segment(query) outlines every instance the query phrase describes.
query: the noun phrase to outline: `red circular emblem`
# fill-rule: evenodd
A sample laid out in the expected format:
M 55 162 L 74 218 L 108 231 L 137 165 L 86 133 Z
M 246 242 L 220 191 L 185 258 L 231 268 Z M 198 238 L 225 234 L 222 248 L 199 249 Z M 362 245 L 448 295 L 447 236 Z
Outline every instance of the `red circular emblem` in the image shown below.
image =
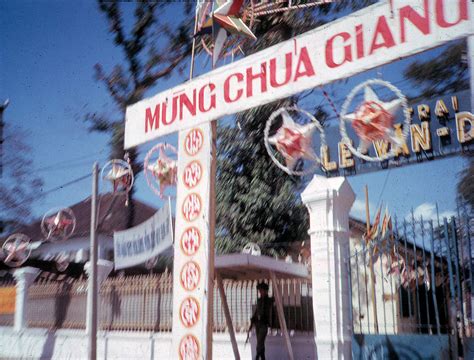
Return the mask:
M 185 150 L 188 155 L 193 156 L 197 154 L 199 152 L 203 145 L 204 139 L 204 135 L 202 131 L 200 129 L 196 128 L 197 129 L 193 129 L 186 135 L 184 145 Z
M 195 325 L 199 319 L 200 313 L 200 307 L 198 301 L 193 297 L 186 297 L 182 302 L 180 308 L 180 319 L 183 325 L 188 328 Z
M 180 278 L 181 284 L 184 289 L 188 291 L 193 291 L 198 286 L 200 279 L 201 274 L 199 265 L 193 261 L 189 261 L 182 267 Z
M 200 162 L 195 160 L 195 161 L 190 162 L 185 168 L 183 174 L 183 182 L 187 188 L 191 189 L 192 188 L 196 186 L 200 181 L 201 180 L 203 171 Z
M 193 335 L 189 334 L 184 336 L 180 342 L 179 349 L 179 356 L 180 360 L 198 360 L 200 355 L 200 348 L 198 339 Z
M 184 217 L 187 221 L 192 221 L 196 219 L 200 214 L 202 209 L 202 201 L 200 196 L 196 193 L 192 193 L 187 195 L 183 202 L 182 207 L 182 213 Z
M 392 127 L 394 118 L 388 111 L 384 109 L 382 105 L 374 101 L 366 101 L 356 110 L 356 118 L 353 122 L 352 125 L 359 138 L 365 141 L 370 142 L 383 139 L 386 134 L 388 129 Z
M 194 255 L 198 250 L 200 246 L 201 242 L 201 233 L 197 227 L 188 227 L 183 233 L 181 237 L 181 241 L 180 242 L 182 251 L 187 255 L 190 256 Z

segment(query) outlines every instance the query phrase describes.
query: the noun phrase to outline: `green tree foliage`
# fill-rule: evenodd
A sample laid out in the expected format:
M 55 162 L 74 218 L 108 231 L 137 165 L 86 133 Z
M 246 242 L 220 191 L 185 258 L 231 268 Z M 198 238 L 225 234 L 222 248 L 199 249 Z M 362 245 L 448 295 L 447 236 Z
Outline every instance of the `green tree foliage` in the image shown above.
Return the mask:
M 132 26 L 126 26 L 127 22 L 122 13 L 122 7 L 120 2 L 104 1 L 98 1 L 100 11 L 105 15 L 114 43 L 124 54 L 123 63 L 116 65 L 108 74 L 99 63 L 95 65 L 95 78 L 105 86 L 116 107 L 116 112 L 112 115 L 93 112 L 86 114 L 85 119 L 91 131 L 103 132 L 110 135 L 111 158 L 124 158 L 124 124 L 126 107 L 139 101 L 144 97 L 145 93 L 156 85 L 160 79 L 166 79 L 175 71 L 182 71 L 186 66 L 186 61 L 191 51 L 193 20 L 192 16 L 173 17 L 164 15 L 170 6 L 176 6 L 169 2 L 137 2 L 133 16 L 133 22 Z M 137 150 L 132 149 L 127 151 L 135 174 L 142 170 L 136 162 Z M 132 223 L 134 214 L 132 202 L 130 200 L 129 213 L 129 223 Z M 190 13 L 191 8 L 190 3 L 185 6 L 186 15 Z
M 234 125 L 223 125 L 218 128 L 217 206 L 217 224 L 216 245 L 217 251 L 221 253 L 239 251 L 250 241 L 259 244 L 263 252 L 270 255 L 283 254 L 289 243 L 306 239 L 309 226 L 307 211 L 301 202 L 299 193 L 302 189 L 302 179 L 289 176 L 281 170 L 272 162 L 265 149 L 263 131 L 267 120 L 272 112 L 283 106 L 290 105 L 298 102 L 298 96 L 251 109 L 236 115 Z M 346 12 L 369 5 L 374 1 L 358 1 L 349 3 L 340 2 L 325 5 L 309 11 L 292 11 L 259 18 L 254 32 L 259 40 L 244 47 L 244 51 L 246 55 L 259 51 L 312 29 Z M 314 107 L 314 112 L 320 120 L 326 116 L 320 107 Z
M 466 59 L 466 46 L 465 41 L 460 41 L 449 46 L 437 57 L 424 61 L 416 61 L 410 64 L 404 72 L 404 77 L 413 82 L 416 87 L 419 87 L 419 97 L 429 98 L 463 90 L 469 88 L 468 69 Z

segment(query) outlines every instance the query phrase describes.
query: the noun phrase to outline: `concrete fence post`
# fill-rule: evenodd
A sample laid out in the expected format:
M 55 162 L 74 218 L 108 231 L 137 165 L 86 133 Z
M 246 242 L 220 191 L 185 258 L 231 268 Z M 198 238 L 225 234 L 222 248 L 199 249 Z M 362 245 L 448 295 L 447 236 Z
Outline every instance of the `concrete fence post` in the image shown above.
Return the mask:
M 23 267 L 25 268 L 16 269 L 13 274 L 16 281 L 16 294 L 15 305 L 14 326 L 14 330 L 18 332 L 26 328 L 27 324 L 26 313 L 27 309 L 28 295 L 28 289 L 38 275 L 39 271 L 38 269 L 31 267 Z
M 312 273 L 313 308 L 315 328 L 315 340 L 318 359 L 351 359 L 351 341 L 352 337 L 350 319 L 350 298 L 348 275 L 346 263 L 350 248 L 349 240 L 350 236 L 349 227 L 349 212 L 355 199 L 355 195 L 348 181 L 342 177 L 328 178 L 320 176 L 315 176 L 301 195 L 303 203 L 307 206 L 310 217 L 311 259 Z
M 110 261 L 102 259 L 97 260 L 97 307 L 100 308 L 100 298 L 99 294 L 100 290 L 100 287 L 105 280 L 113 269 L 114 264 Z M 90 305 L 88 301 L 87 311 L 86 326 L 86 334 L 90 334 L 89 333 L 91 329 L 91 326 L 89 318 L 89 313 L 92 312 L 91 303 Z M 88 277 L 92 276 L 91 275 L 91 264 L 89 260 L 85 265 L 84 269 Z

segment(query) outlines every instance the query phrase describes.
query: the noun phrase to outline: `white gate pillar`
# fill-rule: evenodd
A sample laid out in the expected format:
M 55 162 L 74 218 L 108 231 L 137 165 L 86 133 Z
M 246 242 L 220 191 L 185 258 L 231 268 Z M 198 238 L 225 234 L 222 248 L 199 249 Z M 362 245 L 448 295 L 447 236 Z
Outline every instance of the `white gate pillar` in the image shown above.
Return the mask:
M 16 281 L 16 294 L 15 305 L 14 326 L 14 330 L 18 332 L 26 328 L 26 316 L 28 288 L 33 282 L 39 273 L 38 269 L 31 267 L 23 267 L 25 268 L 16 269 L 13 274 Z
M 350 307 L 348 273 L 346 264 L 349 254 L 349 212 L 355 199 L 355 195 L 348 181 L 342 177 L 328 178 L 315 175 L 310 183 L 301 195 L 303 203 L 308 207 L 310 218 L 311 255 L 313 302 L 313 308 L 315 328 L 315 339 L 318 359 L 351 359 L 351 340 Z

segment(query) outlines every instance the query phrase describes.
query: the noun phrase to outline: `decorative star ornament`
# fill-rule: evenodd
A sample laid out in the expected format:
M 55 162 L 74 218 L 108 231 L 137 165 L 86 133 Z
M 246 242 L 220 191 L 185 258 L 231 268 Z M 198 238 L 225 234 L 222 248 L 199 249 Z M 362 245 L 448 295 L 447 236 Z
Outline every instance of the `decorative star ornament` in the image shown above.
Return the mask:
M 129 170 L 123 167 L 113 163 L 112 167 L 105 177 L 108 180 L 112 183 L 113 188 L 113 192 L 123 191 L 129 188 L 130 182 L 130 174 Z
M 350 114 L 345 115 L 345 119 L 349 120 L 352 124 L 353 128 L 360 140 L 358 151 L 362 153 L 367 153 L 369 147 L 373 141 L 380 140 L 388 140 L 394 148 L 400 146 L 404 143 L 396 136 L 393 127 L 396 112 L 401 108 L 403 101 L 400 97 L 389 102 L 384 102 L 380 100 L 370 86 L 366 85 L 364 91 L 364 100 L 359 106 L 355 112 Z
M 42 220 L 41 225 L 41 229 L 44 236 L 46 240 L 52 241 L 57 240 L 65 240 L 73 234 L 76 224 L 76 218 L 73 212 L 70 208 L 54 208 L 45 213 Z
M 299 159 L 303 158 L 314 161 L 319 161 L 311 146 L 312 144 L 312 136 L 316 126 L 315 122 L 304 125 L 300 125 L 294 122 L 294 121 L 288 112 L 285 110 L 281 113 L 283 120 L 282 125 L 273 136 L 268 138 L 268 142 L 276 147 L 285 159 L 286 165 L 289 169 L 293 169 Z
M 178 171 L 177 160 L 171 157 L 177 157 L 177 150 L 172 145 L 165 143 L 157 143 L 146 155 L 144 161 L 144 170 L 147 183 L 152 190 L 154 192 L 161 198 L 163 198 L 167 187 L 175 186 L 177 183 L 177 175 Z
M 167 187 L 176 185 L 177 181 L 177 162 L 170 159 L 160 148 L 160 156 L 154 164 L 148 165 L 148 169 L 159 183 L 159 187 L 160 197 L 163 197 L 164 192 Z
M 30 239 L 26 235 L 22 234 L 13 234 L 6 240 L 2 247 L 3 252 L 6 255 L 4 259 L 4 263 L 9 266 L 16 267 L 21 266 L 29 257 L 31 252 L 30 243 Z
M 60 236 L 64 233 L 67 232 L 68 228 L 73 224 L 73 220 L 68 218 L 64 215 L 63 211 L 59 211 L 55 216 L 47 218 L 46 221 L 46 225 L 48 232 L 48 238 L 52 236 Z
M 214 67 L 223 49 L 229 33 L 236 35 L 242 35 L 254 40 L 258 39 L 256 37 L 239 16 L 244 0 L 215 0 L 215 8 L 210 15 L 206 22 L 202 25 L 200 30 L 196 35 L 213 33 L 214 39 L 214 47 L 212 57 L 213 67 Z

